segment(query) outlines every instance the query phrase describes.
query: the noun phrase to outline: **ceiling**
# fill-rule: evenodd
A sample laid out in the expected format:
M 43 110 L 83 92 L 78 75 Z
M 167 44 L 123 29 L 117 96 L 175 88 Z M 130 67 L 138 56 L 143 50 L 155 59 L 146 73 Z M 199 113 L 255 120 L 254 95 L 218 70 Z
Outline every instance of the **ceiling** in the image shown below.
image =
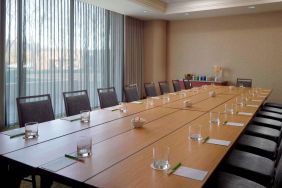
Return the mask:
M 171 20 L 179 20 L 196 18 L 209 17 L 223 16 L 232 15 L 249 14 L 282 10 L 282 0 L 82 0 L 84 1 L 109 10 L 141 19 L 148 20 L 156 19 Z

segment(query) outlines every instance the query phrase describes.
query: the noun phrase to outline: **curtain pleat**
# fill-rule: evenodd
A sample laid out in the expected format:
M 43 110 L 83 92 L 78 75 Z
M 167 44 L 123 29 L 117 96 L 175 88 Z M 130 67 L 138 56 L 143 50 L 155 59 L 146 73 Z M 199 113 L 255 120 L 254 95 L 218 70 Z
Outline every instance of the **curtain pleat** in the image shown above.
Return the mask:
M 0 92 L 0 130 L 3 126 L 4 128 L 5 120 L 5 92 L 4 94 L 5 88 L 5 72 L 4 63 L 3 63 L 5 59 L 4 58 L 4 54 L 5 54 L 4 50 L 5 46 L 5 14 L 6 16 L 5 9 L 5 1 L 7 0 L 1 0 L 0 3 Z
M 124 35 L 123 16 L 119 14 L 76 0 L 10 0 L 5 2 L 6 12 L 6 21 L 5 56 L 6 96 L 5 100 L 6 108 L 6 119 L 8 124 L 13 124 L 17 122 L 16 96 L 29 96 L 49 93 L 51 95 L 54 111 L 57 117 L 64 115 L 64 108 L 62 92 L 76 90 L 87 89 L 92 107 L 97 107 L 98 103 L 97 88 L 115 86 L 120 101 L 122 94 L 122 79 Z
M 124 83 L 125 85 L 130 84 L 137 84 L 137 85 L 139 89 L 139 94 L 141 97 L 143 93 L 144 75 L 143 77 L 144 67 L 143 47 L 144 45 L 144 22 L 140 20 L 130 17 L 126 17 L 125 20 L 125 53 L 124 74 Z

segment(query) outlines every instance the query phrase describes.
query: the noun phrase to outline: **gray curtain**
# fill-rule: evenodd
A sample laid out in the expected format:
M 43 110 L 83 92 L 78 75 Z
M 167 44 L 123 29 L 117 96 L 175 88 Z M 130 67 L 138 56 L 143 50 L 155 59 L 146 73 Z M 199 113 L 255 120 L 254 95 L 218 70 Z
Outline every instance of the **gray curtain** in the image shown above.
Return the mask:
M 5 94 L 4 89 L 5 79 L 4 59 L 5 35 L 5 0 L 0 0 L 0 130 L 3 126 L 4 128 L 5 120 L 4 116 L 5 114 L 5 107 L 4 109 L 5 102 L 5 98 L 4 94 Z
M 143 77 L 144 63 L 143 64 L 144 58 L 143 52 L 144 44 L 144 22 L 140 20 L 130 17 L 126 17 L 125 20 L 125 53 L 124 74 L 124 83 L 125 85 L 130 84 L 137 84 L 139 89 L 139 94 L 142 98 L 143 90 L 144 86 L 143 88 L 144 81 Z
M 51 94 L 54 111 L 57 116 L 61 116 L 64 112 L 64 108 L 62 94 L 63 91 L 69 91 L 87 89 L 92 107 L 97 107 L 98 103 L 97 88 L 113 86 L 116 88 L 119 99 L 121 99 L 122 91 L 123 45 L 124 47 L 123 32 L 123 16 L 112 12 L 78 0 L 10 0 L 6 2 L 6 30 L 8 34 L 5 39 L 6 43 L 5 57 L 6 85 L 6 119 L 8 124 L 13 124 L 17 122 L 17 111 L 15 101 L 16 97 L 44 94 L 48 93 Z

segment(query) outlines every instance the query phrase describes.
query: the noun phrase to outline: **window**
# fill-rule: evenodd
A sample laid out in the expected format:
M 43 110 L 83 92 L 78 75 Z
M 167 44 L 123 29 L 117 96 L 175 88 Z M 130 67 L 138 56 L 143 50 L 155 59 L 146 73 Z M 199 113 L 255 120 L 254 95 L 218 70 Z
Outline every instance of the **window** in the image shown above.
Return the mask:
M 98 106 L 98 98 L 96 88 L 103 87 L 115 86 L 118 93 L 119 99 L 121 99 L 122 89 L 123 45 L 123 16 L 119 14 L 76 0 L 6 0 L 6 34 L 5 49 L 6 101 L 6 120 L 8 124 L 13 124 L 17 122 L 17 112 L 15 100 L 17 96 L 25 96 L 43 94 L 49 93 L 51 95 L 54 111 L 57 116 L 61 116 L 64 112 L 64 108 L 62 94 L 63 91 L 68 91 L 84 89 L 88 90 L 92 107 Z

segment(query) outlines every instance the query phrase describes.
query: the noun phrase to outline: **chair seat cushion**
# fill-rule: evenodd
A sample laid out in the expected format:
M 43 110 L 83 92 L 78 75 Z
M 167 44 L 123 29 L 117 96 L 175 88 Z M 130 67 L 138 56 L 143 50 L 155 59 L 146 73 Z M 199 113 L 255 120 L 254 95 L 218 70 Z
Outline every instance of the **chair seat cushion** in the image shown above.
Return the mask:
M 282 114 L 271 112 L 263 111 L 259 111 L 256 115 L 256 116 L 261 117 L 263 117 L 273 119 L 280 121 L 282 121 Z
M 280 108 L 271 107 L 267 106 L 265 106 L 261 109 L 264 111 L 272 112 L 282 114 L 282 109 Z
M 265 187 L 257 183 L 242 177 L 232 174 L 225 172 L 219 172 L 218 174 L 217 172 L 215 179 L 212 184 L 208 187 L 221 188 L 263 188 Z
M 280 131 L 275 129 L 262 126 L 260 126 L 253 124 L 249 124 L 247 128 L 245 133 L 249 135 L 257 136 L 260 137 L 275 141 L 277 143 L 281 142 L 280 141 L 280 137 L 281 133 Z
M 277 108 L 281 108 L 282 110 L 282 104 L 269 102 L 267 102 L 263 105 L 265 106 L 268 106 Z
M 281 130 L 282 126 L 282 122 L 280 122 L 280 121 L 268 118 L 258 117 L 254 117 L 256 118 L 253 118 L 252 122 L 258 125 L 259 125 L 272 128 L 279 130 Z
M 266 139 L 254 136 L 248 135 L 242 135 L 239 139 L 237 143 L 237 148 L 245 151 L 253 153 L 259 155 L 269 158 L 273 160 L 275 159 L 276 155 L 277 144 L 273 141 Z
M 267 158 L 247 152 L 234 149 L 230 154 L 225 161 L 228 167 L 229 168 L 227 169 L 232 171 L 232 173 L 236 174 L 266 186 L 270 186 L 271 185 L 274 174 L 274 170 L 275 162 Z

